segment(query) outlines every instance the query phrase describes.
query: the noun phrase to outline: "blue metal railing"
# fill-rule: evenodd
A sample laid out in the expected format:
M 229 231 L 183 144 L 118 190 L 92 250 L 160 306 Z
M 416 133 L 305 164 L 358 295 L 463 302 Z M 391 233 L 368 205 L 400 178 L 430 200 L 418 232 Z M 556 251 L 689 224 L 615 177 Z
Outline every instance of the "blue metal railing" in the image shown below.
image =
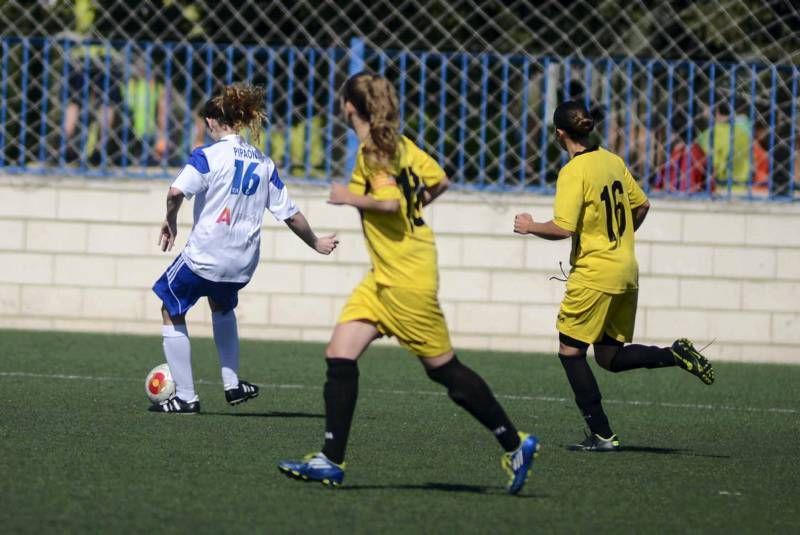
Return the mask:
M 359 141 L 336 116 L 336 92 L 346 76 L 367 68 L 386 74 L 398 87 L 401 129 L 435 156 L 459 186 L 470 189 L 552 192 L 558 170 L 565 160 L 552 135 L 552 112 L 559 99 L 580 98 L 597 116 L 596 140 L 621 156 L 650 193 L 681 197 L 729 197 L 795 199 L 797 179 L 798 68 L 794 66 L 630 58 L 567 58 L 371 49 L 360 39 L 351 40 L 349 48 L 274 47 L 142 42 L 70 42 L 58 38 L 0 38 L 0 171 L 98 176 L 166 177 L 174 173 L 192 147 L 203 142 L 203 123 L 198 114 L 203 102 L 223 83 L 246 81 L 265 86 L 268 123 L 261 134 L 261 144 L 290 178 L 318 182 L 349 174 Z

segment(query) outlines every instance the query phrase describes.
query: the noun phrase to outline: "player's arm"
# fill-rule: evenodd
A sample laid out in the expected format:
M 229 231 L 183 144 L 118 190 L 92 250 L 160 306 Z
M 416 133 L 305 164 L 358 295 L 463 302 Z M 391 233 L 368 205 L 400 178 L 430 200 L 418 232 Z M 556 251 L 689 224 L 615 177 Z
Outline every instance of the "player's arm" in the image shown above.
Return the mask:
M 424 189 L 422 193 L 422 205 L 426 206 L 432 202 L 449 188 L 450 182 L 444 170 L 435 159 L 412 142 L 405 140 L 405 147 L 408 152 L 408 157 L 414 172 L 420 179 L 424 185 Z
M 549 240 L 560 240 L 568 238 L 572 236 L 573 232 L 567 230 L 559 226 L 552 220 L 542 223 L 535 222 L 530 214 L 526 213 L 515 215 L 514 228 L 514 232 L 520 234 L 532 234 L 541 238 Z
M 633 177 L 626 167 L 623 178 L 628 195 L 628 197 L 632 211 L 633 223 L 634 231 L 638 230 L 646 217 L 650 207 L 649 201 L 646 195 L 638 183 Z
M 449 178 L 445 177 L 437 183 L 430 186 L 426 186 L 426 188 L 423 192 L 422 205 L 426 206 L 432 202 L 449 188 L 450 184 Z
M 336 205 L 349 205 L 364 210 L 385 213 L 396 213 L 400 208 L 400 203 L 399 199 L 378 199 L 370 195 L 359 194 L 350 190 L 346 185 L 338 183 L 332 183 L 328 203 Z
M 514 225 L 514 232 L 521 234 L 532 234 L 547 240 L 561 240 L 571 237 L 577 228 L 582 208 L 583 199 L 582 180 L 580 176 L 576 176 L 567 171 L 562 169 L 557 180 L 554 207 L 554 216 L 552 220 L 542 223 L 535 222 L 530 214 L 525 213 L 516 215 Z
M 184 198 L 191 199 L 194 195 L 207 189 L 210 170 L 206 156 L 202 149 L 196 149 L 191 153 L 187 162 L 172 184 L 167 195 L 167 212 L 159 237 L 159 244 L 163 252 L 172 249 L 177 233 L 177 215 Z
M 310 247 L 321 254 L 328 255 L 335 249 L 339 242 L 334 233 L 326 236 L 317 237 L 304 215 L 299 210 L 297 212 L 285 219 L 284 223 L 302 240 Z
M 644 202 L 644 204 L 638 206 L 632 209 L 633 221 L 634 227 L 634 231 L 638 230 L 641 225 L 645 219 L 650 207 L 650 203 L 649 200 Z
M 177 215 L 185 197 L 184 193 L 179 189 L 175 187 L 170 187 L 167 195 L 166 204 L 166 214 L 164 222 L 162 223 L 158 243 L 162 251 L 168 251 L 172 249 L 177 235 Z

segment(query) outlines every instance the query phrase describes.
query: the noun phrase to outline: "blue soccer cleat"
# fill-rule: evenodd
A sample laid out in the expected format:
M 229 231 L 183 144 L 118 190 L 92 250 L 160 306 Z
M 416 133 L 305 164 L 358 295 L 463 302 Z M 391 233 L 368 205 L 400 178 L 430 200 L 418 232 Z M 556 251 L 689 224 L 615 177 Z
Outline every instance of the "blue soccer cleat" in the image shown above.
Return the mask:
M 535 457 L 537 457 L 540 446 L 538 438 L 534 436 L 524 433 L 518 432 L 522 444 L 514 451 L 505 453 L 501 459 L 501 467 L 508 473 L 510 478 L 507 487 L 508 494 L 517 494 L 522 489 L 531 470 Z
M 285 475 L 290 478 L 305 481 L 318 481 L 324 485 L 336 487 L 341 485 L 343 481 L 345 464 L 338 465 L 329 460 L 322 452 L 314 453 L 305 456 L 302 461 L 294 461 L 286 460 L 278 462 L 278 469 Z

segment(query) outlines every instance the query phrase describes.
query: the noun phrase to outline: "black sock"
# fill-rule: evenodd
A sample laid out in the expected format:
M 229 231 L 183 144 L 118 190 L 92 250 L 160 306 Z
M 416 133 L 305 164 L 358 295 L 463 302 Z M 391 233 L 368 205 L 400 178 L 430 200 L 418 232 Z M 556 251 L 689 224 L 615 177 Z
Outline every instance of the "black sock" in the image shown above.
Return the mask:
M 674 366 L 675 360 L 670 349 L 653 346 L 647 346 L 634 344 L 621 347 L 617 353 L 611 361 L 609 370 L 615 373 L 640 368 L 656 368 Z
M 601 401 L 602 397 L 597 383 L 585 356 L 575 357 L 569 357 L 559 354 L 559 358 L 566 373 L 569 382 L 575 395 L 575 400 L 591 432 L 607 438 L 613 435 L 606 415 L 602 407 Z
M 494 434 L 501 445 L 506 451 L 513 451 L 519 447 L 520 441 L 517 430 L 512 423 L 484 380 L 476 373 L 464 365 L 455 356 L 452 360 L 440 367 L 432 370 L 426 370 L 429 378 L 446 387 L 450 398 L 457 404 L 462 407 Z
M 325 440 L 322 452 L 328 459 L 337 464 L 343 463 L 349 433 L 358 395 L 358 384 L 359 372 L 355 360 L 339 358 L 327 358 L 327 380 L 324 387 L 324 396 L 326 416 L 326 423 Z

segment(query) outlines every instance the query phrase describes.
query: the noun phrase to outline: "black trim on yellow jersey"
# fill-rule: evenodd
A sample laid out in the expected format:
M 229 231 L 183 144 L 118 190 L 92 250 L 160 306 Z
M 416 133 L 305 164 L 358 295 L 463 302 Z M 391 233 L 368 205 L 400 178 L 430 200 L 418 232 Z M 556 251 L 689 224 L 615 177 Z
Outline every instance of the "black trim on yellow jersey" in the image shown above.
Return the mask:
M 583 151 L 578 152 L 572 157 L 575 157 L 595 151 L 599 150 L 599 145 L 595 145 L 588 148 L 587 148 Z

